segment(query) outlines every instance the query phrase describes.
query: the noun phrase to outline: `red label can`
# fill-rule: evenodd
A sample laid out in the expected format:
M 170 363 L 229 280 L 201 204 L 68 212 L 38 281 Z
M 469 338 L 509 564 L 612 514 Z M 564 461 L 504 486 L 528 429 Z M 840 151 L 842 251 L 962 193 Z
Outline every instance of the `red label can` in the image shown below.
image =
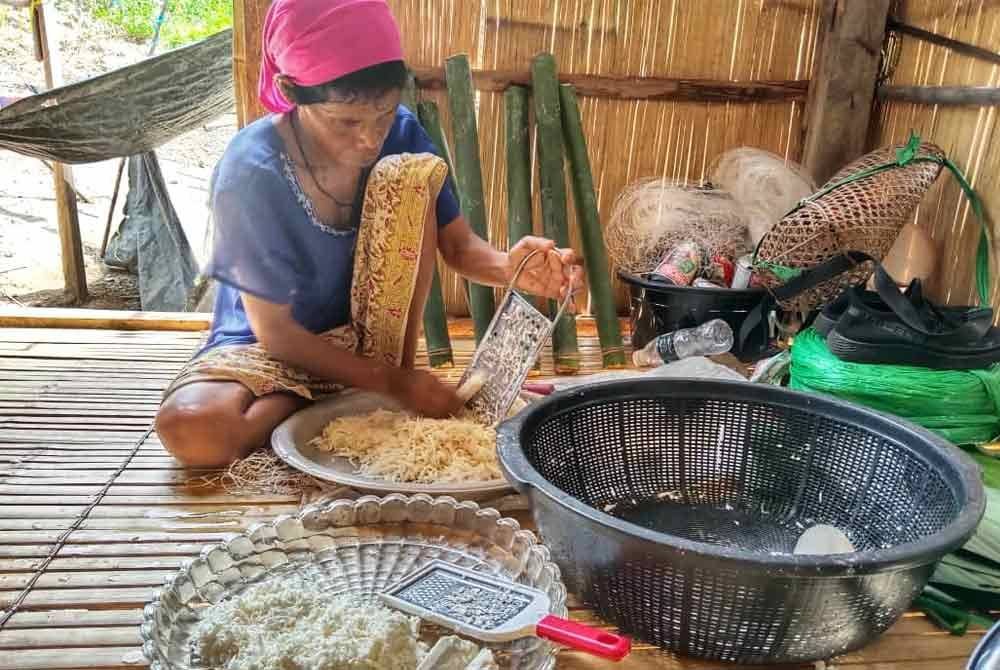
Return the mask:
M 652 274 L 654 278 L 666 283 L 683 286 L 689 286 L 702 268 L 702 253 L 700 248 L 695 242 L 687 241 L 679 244 L 668 252 L 663 258 Z

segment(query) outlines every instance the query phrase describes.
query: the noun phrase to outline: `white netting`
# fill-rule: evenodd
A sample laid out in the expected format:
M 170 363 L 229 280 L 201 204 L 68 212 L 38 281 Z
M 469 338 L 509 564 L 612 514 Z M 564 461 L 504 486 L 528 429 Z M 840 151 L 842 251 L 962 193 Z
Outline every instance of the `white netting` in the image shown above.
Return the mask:
M 721 253 L 735 259 L 749 250 L 746 221 L 742 206 L 728 193 L 719 189 L 694 186 L 661 178 L 647 178 L 629 185 L 618 197 L 613 206 L 605 233 L 605 240 L 609 257 L 615 268 L 634 274 L 642 274 L 652 271 L 667 252 L 680 243 L 689 240 L 697 243 L 705 254 Z
M 802 167 L 775 154 L 756 148 L 742 147 L 722 153 L 715 161 L 709 173 L 712 185 L 728 192 L 745 207 L 751 243 L 755 245 L 773 226 L 801 200 L 815 192 L 816 186 L 811 177 Z

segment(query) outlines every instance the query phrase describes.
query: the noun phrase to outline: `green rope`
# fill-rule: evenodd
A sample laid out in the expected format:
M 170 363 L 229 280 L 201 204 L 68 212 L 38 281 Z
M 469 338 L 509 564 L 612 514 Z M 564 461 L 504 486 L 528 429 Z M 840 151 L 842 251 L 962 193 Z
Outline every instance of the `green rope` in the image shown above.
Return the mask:
M 843 361 L 832 353 L 823 338 L 813 329 L 806 329 L 795 337 L 791 350 L 790 389 L 828 394 L 909 420 L 937 433 L 954 444 L 983 444 L 995 440 L 1000 433 L 1000 364 L 977 370 L 936 370 L 920 367 L 900 365 L 876 365 Z
M 972 208 L 973 212 L 980 224 L 981 234 L 976 256 L 976 281 L 980 304 L 984 306 L 989 306 L 990 278 L 990 240 L 982 201 L 959 168 L 949 159 L 936 156 L 924 156 L 918 155 L 922 139 L 912 131 L 908 143 L 896 150 L 896 160 L 867 168 L 856 172 L 828 185 L 795 205 L 785 216 L 792 214 L 809 204 L 848 184 L 894 169 L 916 162 L 933 162 L 947 168 L 955 178 Z M 786 282 L 802 273 L 804 269 L 794 268 L 758 259 L 760 241 L 754 251 L 753 260 L 753 267 L 767 269 L 782 281 Z
M 990 304 L 989 296 L 990 288 L 990 247 L 989 232 L 981 199 L 960 170 L 952 161 L 946 158 L 943 162 L 956 179 L 969 202 L 981 228 L 980 238 L 977 250 L 976 267 L 976 277 L 977 289 L 981 305 L 986 306 Z

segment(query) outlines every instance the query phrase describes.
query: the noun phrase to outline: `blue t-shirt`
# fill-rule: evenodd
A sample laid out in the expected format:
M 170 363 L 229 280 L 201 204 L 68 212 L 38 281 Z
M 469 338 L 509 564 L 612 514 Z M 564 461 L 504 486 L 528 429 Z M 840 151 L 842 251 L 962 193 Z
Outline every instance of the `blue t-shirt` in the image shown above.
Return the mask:
M 278 304 L 291 304 L 294 319 L 312 332 L 320 333 L 347 323 L 350 315 L 350 292 L 358 220 L 351 228 L 333 229 L 318 220 L 296 177 L 293 166 L 271 117 L 265 117 L 245 127 L 234 137 L 213 172 L 210 203 L 214 228 L 213 252 L 204 274 L 219 281 L 210 336 L 202 351 L 221 345 L 256 343 L 256 339 L 249 324 L 240 293 L 244 292 Z M 413 114 L 401 105 L 379 156 L 407 153 L 439 153 Z M 459 216 L 459 206 L 451 184 L 447 180 L 436 201 L 437 225 L 446 226 Z

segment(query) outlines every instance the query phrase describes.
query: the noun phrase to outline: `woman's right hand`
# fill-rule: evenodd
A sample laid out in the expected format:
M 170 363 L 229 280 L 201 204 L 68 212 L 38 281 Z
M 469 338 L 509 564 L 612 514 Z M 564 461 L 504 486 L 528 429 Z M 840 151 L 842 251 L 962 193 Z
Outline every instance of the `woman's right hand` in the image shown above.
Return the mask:
M 464 403 L 457 393 L 456 389 L 442 381 L 432 373 L 420 370 L 395 369 L 390 381 L 390 394 L 407 409 L 417 414 L 431 418 L 447 418 L 453 416 L 460 410 Z

